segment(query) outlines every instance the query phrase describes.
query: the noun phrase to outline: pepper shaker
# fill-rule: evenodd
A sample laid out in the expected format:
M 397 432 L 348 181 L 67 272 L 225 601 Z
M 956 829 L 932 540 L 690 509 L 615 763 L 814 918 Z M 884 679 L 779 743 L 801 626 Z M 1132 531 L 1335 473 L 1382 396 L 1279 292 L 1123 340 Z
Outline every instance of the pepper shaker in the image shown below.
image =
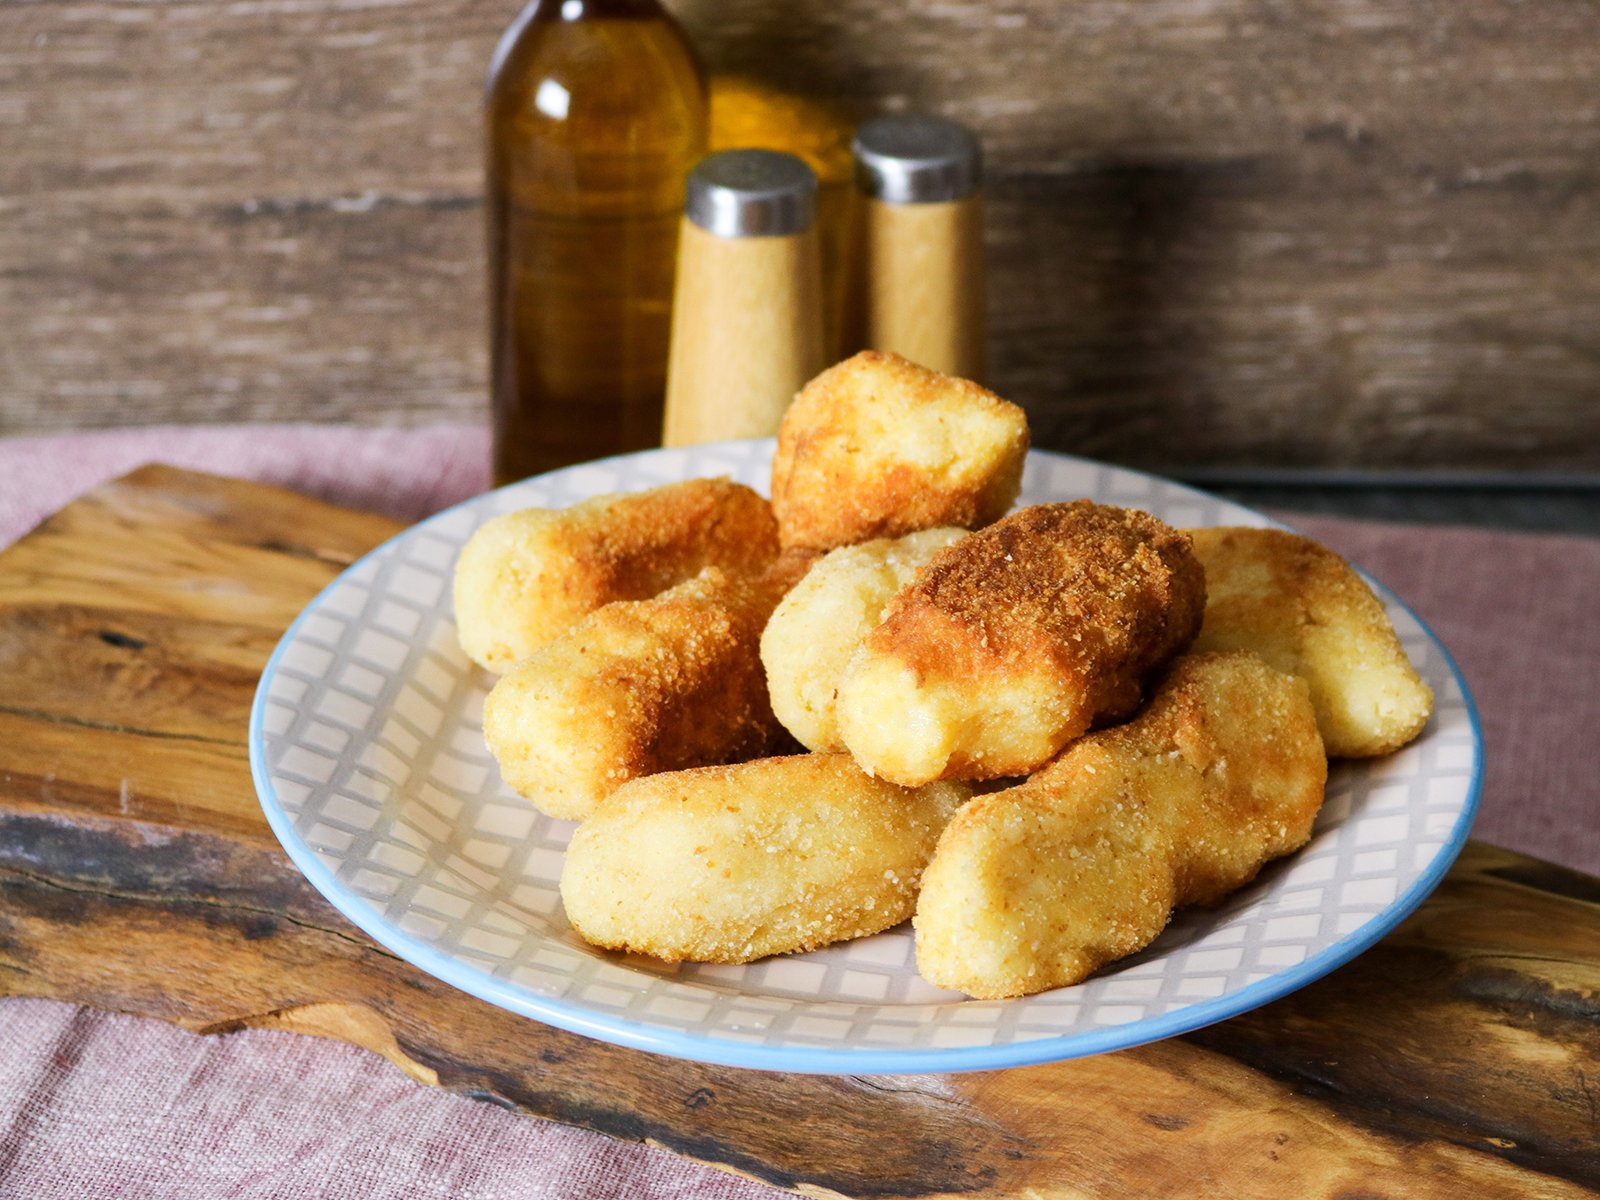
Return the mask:
M 986 333 L 982 233 L 980 142 L 972 131 L 955 122 L 927 115 L 900 115 L 875 119 L 860 126 L 854 144 L 857 186 L 862 194 L 862 274 L 858 284 L 859 340 L 868 349 L 891 351 L 941 372 L 980 381 L 984 373 Z
M 816 225 L 817 178 L 809 166 L 793 155 L 763 150 L 731 150 L 707 156 L 690 172 L 681 227 L 672 323 L 663 443 L 669 446 L 775 434 L 785 409 L 801 386 L 824 365 L 819 253 Z

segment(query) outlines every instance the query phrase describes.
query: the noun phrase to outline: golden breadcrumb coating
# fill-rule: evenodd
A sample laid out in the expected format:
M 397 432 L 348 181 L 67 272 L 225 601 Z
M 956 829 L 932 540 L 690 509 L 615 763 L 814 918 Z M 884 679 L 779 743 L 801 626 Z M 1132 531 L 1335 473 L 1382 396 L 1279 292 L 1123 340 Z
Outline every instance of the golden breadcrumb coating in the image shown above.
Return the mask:
M 761 658 L 766 671 L 773 710 L 781 723 L 803 744 L 813 751 L 843 751 L 835 713 L 836 691 L 850 659 L 862 639 L 880 623 L 891 600 L 938 551 L 968 535 L 958 527 L 942 527 L 891 539 L 878 539 L 833 550 L 822 557 L 778 605 L 761 637 Z
M 939 778 L 986 779 L 1032 772 L 1101 717 L 1126 715 L 1138 705 L 1146 678 L 1189 644 L 1199 627 L 1205 596 L 1204 576 L 1185 536 L 1142 511 L 1097 505 L 1085 500 L 1026 508 L 938 553 L 911 585 L 896 595 L 883 622 L 863 640 L 838 687 L 837 715 L 842 740 L 867 772 L 911 787 Z
M 1344 559 L 1314 541 L 1283 530 L 1238 527 L 1189 530 L 1207 575 L 1208 602 L 1196 649 L 1244 649 L 1254 651 L 1273 666 L 1307 680 L 1328 754 L 1335 757 L 1365 757 L 1387 754 L 1419 735 L 1431 714 L 1433 694 L 1409 662 L 1379 598 Z
M 761 571 L 777 553 L 776 523 L 767 502 L 755 491 L 725 479 L 698 479 L 633 494 L 597 497 L 562 510 L 529 509 L 493 518 L 476 531 L 457 559 L 454 582 L 455 613 L 461 645 L 471 659 L 494 672 L 505 671 L 600 606 L 614 601 L 643 599 L 690 578 L 708 565 L 745 573 Z
M 1042 772 L 1017 787 L 974 799 L 948 825 L 925 876 L 915 918 L 919 972 L 930 982 L 986 999 L 1012 997 L 1077 983 L 1107 963 L 1145 947 L 1162 932 L 1176 906 L 1213 903 L 1254 878 L 1263 864 L 1306 843 L 1323 797 L 1327 765 L 1306 685 L 1243 651 L 1186 656 L 1177 662 L 1142 714 L 1125 725 L 1085 736 Z
M 713 567 L 654 598 L 605 605 L 510 670 L 491 690 L 484 707 L 484 736 L 507 784 L 551 817 L 583 819 L 603 797 L 636 776 L 769 754 L 792 744 L 772 715 L 759 656 L 759 633 L 800 565 L 789 559 L 760 577 L 733 575 Z
M 942 783 L 911 791 L 865 776 L 845 754 L 793 756 L 656 775 L 633 781 L 611 795 L 577 831 L 569 847 L 561 881 L 561 895 L 573 928 L 593 944 L 673 961 L 744 962 L 772 954 L 802 951 L 884 930 L 910 917 L 920 876 L 944 825 L 969 794 L 963 785 Z
M 836 365 L 809 382 L 787 410 L 780 428 L 772 472 L 772 496 L 782 544 L 819 550 L 946 525 L 977 528 L 1000 518 L 1017 498 L 1029 437 L 1024 411 L 976 384 L 922 367 L 891 353 L 865 351 Z

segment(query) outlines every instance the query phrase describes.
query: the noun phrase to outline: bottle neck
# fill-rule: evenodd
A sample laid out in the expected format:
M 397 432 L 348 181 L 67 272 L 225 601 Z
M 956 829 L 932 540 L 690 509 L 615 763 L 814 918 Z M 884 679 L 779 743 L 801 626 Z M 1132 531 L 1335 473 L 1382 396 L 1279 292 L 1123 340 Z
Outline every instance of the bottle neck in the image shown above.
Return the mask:
M 658 0 L 537 0 L 531 18 L 537 21 L 572 22 L 590 19 L 664 19 L 667 15 Z

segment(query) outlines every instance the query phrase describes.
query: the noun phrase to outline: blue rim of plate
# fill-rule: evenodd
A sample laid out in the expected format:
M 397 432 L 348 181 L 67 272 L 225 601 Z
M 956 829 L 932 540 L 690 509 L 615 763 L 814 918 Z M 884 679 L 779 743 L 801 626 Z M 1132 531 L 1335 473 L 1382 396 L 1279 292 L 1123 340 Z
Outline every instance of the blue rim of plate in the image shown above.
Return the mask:
M 293 864 L 335 909 L 383 947 L 424 972 L 476 998 L 536 1021 L 612 1044 L 686 1060 L 758 1070 L 851 1075 L 955 1073 L 1037 1065 L 1126 1049 L 1193 1031 L 1268 1004 L 1333 972 L 1387 936 L 1436 889 L 1463 850 L 1480 803 L 1484 771 L 1482 726 L 1476 702 L 1455 659 L 1435 633 L 1407 603 L 1364 571 L 1386 602 L 1396 603 L 1413 619 L 1445 663 L 1459 689 L 1473 740 L 1474 769 L 1460 813 L 1432 859 L 1410 886 L 1364 924 L 1295 965 L 1211 1000 L 1192 1003 L 1169 1013 L 1085 1032 L 995 1045 L 887 1050 L 767 1045 L 665 1029 L 609 1015 L 598 1017 L 584 1005 L 532 994 L 446 954 L 391 924 L 365 899 L 338 880 L 295 829 L 273 785 L 265 759 L 265 712 L 269 682 L 303 622 L 351 573 L 413 531 L 413 525 L 355 560 L 310 601 L 282 636 L 262 671 L 249 716 L 248 747 L 252 778 L 267 822 Z M 1208 500 L 1207 493 L 1155 474 L 1050 452 L 1049 457 L 1114 468 Z M 427 517 L 428 523 L 483 501 L 480 494 Z M 1293 528 L 1241 505 L 1235 505 L 1277 528 Z M 595 462 L 601 464 L 637 455 L 621 455 Z

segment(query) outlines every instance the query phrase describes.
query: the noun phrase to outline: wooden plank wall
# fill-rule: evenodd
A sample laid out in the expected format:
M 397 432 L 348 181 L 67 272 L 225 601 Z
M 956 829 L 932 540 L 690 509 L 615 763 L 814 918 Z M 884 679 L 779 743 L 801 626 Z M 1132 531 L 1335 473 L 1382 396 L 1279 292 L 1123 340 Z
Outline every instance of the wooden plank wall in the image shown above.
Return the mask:
M 1157 468 L 1250 466 L 1600 472 L 1600 9 L 1590 0 L 1202 0 L 677 0 L 674 5 L 713 65 L 835 100 L 856 116 L 905 105 L 935 109 L 979 126 L 989 151 L 994 384 L 1030 408 L 1038 443 Z M 0 6 L 0 433 L 172 420 L 428 420 L 480 414 L 485 381 L 478 104 L 488 53 L 516 4 L 489 0 L 8 0 Z

